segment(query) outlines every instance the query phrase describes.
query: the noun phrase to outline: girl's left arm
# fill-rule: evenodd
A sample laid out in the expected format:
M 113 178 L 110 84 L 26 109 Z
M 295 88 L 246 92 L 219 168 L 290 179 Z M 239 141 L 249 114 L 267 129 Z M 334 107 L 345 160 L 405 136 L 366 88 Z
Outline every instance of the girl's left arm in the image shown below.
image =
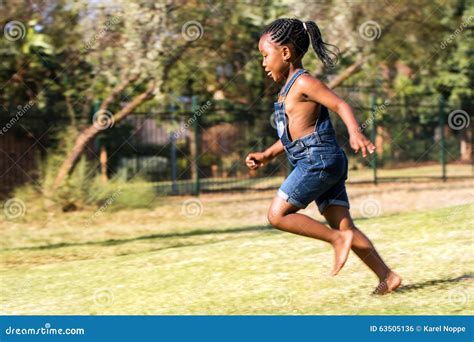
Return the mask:
M 351 148 L 357 153 L 360 149 L 365 158 L 368 152 L 373 153 L 375 149 L 373 143 L 362 134 L 357 120 L 350 105 L 348 104 L 338 96 L 322 82 L 312 76 L 304 75 L 298 78 L 297 83 L 298 87 L 301 91 L 305 99 L 320 103 L 332 111 L 337 113 L 341 118 L 345 124 L 348 130 L 350 138 L 350 142 Z

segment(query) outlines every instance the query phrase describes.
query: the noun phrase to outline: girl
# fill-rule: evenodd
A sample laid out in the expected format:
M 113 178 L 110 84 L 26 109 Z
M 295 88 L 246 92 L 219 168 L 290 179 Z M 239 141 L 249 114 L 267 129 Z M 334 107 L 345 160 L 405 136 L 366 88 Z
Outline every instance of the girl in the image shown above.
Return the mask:
M 266 27 L 260 39 L 258 47 L 263 57 L 262 65 L 267 73 L 275 82 L 286 81 L 278 100 L 275 104 L 275 119 L 279 140 L 263 152 L 248 153 L 246 164 L 250 169 L 255 170 L 285 151 L 294 169 L 280 187 L 268 211 L 268 219 L 272 226 L 285 231 L 322 240 L 332 244 L 335 252 L 335 261 L 331 274 L 335 275 L 340 271 L 347 259 L 350 249 L 376 274 L 380 282 L 373 293 L 384 294 L 393 291 L 401 285 L 401 278 L 385 264 L 366 235 L 355 226 L 349 212 L 349 203 L 345 185 L 348 167 L 347 157 L 336 141 L 335 133 L 328 114 L 328 108 L 338 114 L 346 125 L 350 136 L 350 146 L 356 153 L 361 150 L 363 157 L 374 152 L 375 146 L 362 134 L 351 107 L 321 82 L 303 70 L 302 59 L 307 51 L 311 40 L 314 51 L 326 67 L 337 61 L 337 55 L 328 49 L 315 22 L 311 21 L 303 22 L 297 19 L 284 18 L 276 20 Z M 308 206 L 313 199 L 332 229 L 297 211 Z

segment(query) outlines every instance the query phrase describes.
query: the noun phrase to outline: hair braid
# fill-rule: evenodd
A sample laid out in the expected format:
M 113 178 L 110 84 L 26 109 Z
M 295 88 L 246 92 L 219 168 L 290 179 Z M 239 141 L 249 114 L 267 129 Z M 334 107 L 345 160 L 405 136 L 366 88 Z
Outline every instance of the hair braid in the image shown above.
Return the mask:
M 321 36 L 321 32 L 315 22 L 311 21 L 306 21 L 306 29 L 302 21 L 295 18 L 282 18 L 274 21 L 267 26 L 261 34 L 270 34 L 270 38 L 277 44 L 283 44 L 292 43 L 296 51 L 297 57 L 302 58 L 309 48 L 310 40 L 314 50 L 318 57 L 325 66 L 332 66 L 337 63 L 338 59 L 337 51 L 338 53 L 339 51 L 336 46 L 324 42 Z M 337 52 L 334 52 L 327 48 L 327 46 L 331 46 L 335 48 Z

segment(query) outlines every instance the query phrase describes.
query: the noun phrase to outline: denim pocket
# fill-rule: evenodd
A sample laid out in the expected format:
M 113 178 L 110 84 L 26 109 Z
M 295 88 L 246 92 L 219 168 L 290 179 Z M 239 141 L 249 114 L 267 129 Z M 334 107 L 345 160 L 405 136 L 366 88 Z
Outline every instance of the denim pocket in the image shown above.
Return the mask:
M 346 158 L 344 153 L 341 151 L 336 153 L 320 153 L 319 156 L 321 168 L 320 169 L 320 178 L 323 180 L 331 180 L 336 181 L 340 179 L 346 172 Z
M 290 154 L 292 158 L 296 161 L 301 159 L 308 158 L 310 154 L 310 148 L 306 146 L 296 145 L 290 148 Z
M 343 152 L 338 146 L 331 145 L 333 146 L 311 146 L 309 151 L 310 161 L 313 163 L 321 163 L 321 155 L 336 155 L 340 153 L 344 153 Z

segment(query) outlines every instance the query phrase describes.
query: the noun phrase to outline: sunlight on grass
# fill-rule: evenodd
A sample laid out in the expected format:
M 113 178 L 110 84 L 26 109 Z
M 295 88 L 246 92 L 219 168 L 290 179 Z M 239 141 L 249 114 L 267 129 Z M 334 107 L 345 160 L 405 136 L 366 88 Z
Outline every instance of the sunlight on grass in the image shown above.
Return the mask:
M 1 314 L 10 314 L 472 314 L 473 266 L 472 250 L 473 238 L 472 232 L 474 204 L 444 209 L 366 219 L 359 222 L 361 228 L 374 242 L 387 263 L 403 276 L 406 286 L 401 292 L 380 298 L 369 295 L 378 282 L 369 270 L 352 254 L 340 275 L 334 278 L 329 276 L 333 256 L 330 247 L 321 242 L 275 230 L 261 221 L 253 225 L 229 226 L 225 218 L 212 217 L 212 226 L 206 221 L 197 220 L 193 228 L 181 226 L 178 219 L 176 227 L 171 227 L 172 219 L 165 219 L 168 229 L 158 230 L 153 234 L 143 228 L 136 228 L 132 222 L 140 219 L 140 211 L 129 211 L 128 221 L 106 222 L 100 233 L 81 235 L 81 223 L 70 222 L 54 233 L 55 227 L 46 227 L 41 239 L 37 234 L 31 242 L 26 235 L 19 243 L 3 244 L 1 252 L 2 288 L 0 300 Z

